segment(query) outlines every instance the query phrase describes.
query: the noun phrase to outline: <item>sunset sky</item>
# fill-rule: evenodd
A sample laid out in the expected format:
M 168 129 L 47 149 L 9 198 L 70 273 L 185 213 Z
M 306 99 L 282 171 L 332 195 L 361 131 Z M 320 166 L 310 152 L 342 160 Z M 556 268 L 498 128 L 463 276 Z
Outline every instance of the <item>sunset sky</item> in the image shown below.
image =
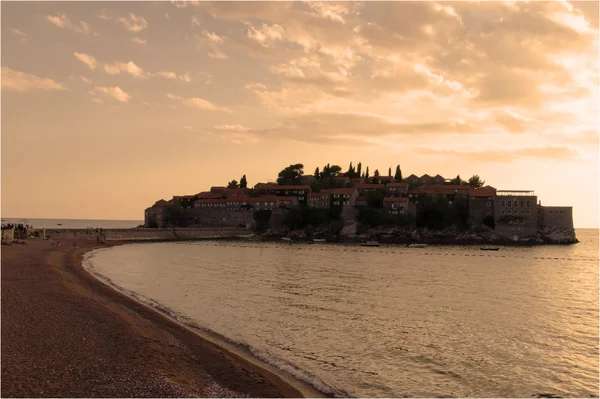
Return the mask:
M 160 198 L 196 193 L 247 175 L 249 185 L 274 180 L 279 170 L 292 163 L 304 163 L 307 175 L 328 162 L 347 168 L 350 161 L 384 173 L 399 164 L 405 177 L 412 173 L 468 178 L 475 173 L 495 188 L 535 190 L 543 205 L 574 206 L 575 227 L 598 227 L 598 143 L 599 125 L 598 2 L 506 2 L 467 1 L 463 2 L 302 2 L 68 2 L 2 3 L 1 49 L 2 81 L 2 216 L 29 218 L 143 219 L 143 210 Z

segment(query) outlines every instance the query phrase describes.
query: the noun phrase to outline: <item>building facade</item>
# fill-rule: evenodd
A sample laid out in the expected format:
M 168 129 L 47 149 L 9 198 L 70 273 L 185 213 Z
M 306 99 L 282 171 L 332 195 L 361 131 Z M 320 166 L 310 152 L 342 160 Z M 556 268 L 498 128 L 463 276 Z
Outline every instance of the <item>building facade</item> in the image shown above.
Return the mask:
M 494 200 L 495 231 L 500 234 L 516 241 L 525 238 L 537 238 L 538 224 L 538 218 L 536 205 L 537 201 L 537 197 L 533 191 L 513 190 L 504 190 L 502 191 L 497 191 Z

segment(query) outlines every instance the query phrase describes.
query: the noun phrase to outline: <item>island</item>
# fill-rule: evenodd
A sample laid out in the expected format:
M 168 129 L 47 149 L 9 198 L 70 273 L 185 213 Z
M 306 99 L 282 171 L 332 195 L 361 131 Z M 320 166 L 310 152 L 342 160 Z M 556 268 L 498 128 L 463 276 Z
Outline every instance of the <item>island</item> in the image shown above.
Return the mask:
M 326 165 L 321 169 L 317 167 L 312 175 L 304 174 L 304 164 L 293 164 L 281 170 L 275 182 L 260 182 L 249 188 L 245 174 L 239 181 L 233 180 L 224 186 L 216 186 L 196 194 L 175 196 L 168 200 L 160 199 L 145 210 L 144 228 L 250 228 L 258 237 L 284 237 L 302 239 L 320 239 L 332 242 L 350 242 L 373 239 L 386 243 L 478 244 L 483 243 L 524 244 L 572 244 L 578 242 L 573 225 L 572 206 L 543 206 L 532 190 L 499 190 L 487 184 L 476 174 L 466 181 L 459 176 L 451 179 L 428 175 L 403 177 L 401 167 L 397 165 L 394 174 L 390 166 L 386 176 L 375 170 L 372 175 L 360 162 L 355 166 L 351 163 L 345 173 L 339 165 Z

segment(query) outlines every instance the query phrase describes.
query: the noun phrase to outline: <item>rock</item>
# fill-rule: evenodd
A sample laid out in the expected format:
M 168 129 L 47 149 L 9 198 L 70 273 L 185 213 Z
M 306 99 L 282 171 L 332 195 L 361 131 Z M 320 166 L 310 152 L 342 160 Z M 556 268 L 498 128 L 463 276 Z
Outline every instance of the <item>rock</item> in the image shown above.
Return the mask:
M 339 235 L 347 237 L 352 236 L 356 236 L 357 232 L 358 225 L 355 221 L 351 221 L 353 222 L 346 224 L 341 230 Z

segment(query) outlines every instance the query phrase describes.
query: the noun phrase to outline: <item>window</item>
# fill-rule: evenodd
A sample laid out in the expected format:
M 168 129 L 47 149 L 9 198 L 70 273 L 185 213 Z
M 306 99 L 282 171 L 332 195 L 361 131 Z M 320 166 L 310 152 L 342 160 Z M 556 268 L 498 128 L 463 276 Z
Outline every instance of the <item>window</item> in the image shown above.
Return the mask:
M 508 214 L 512 214 L 512 210 L 508 210 Z
M 396 214 L 399 212 L 395 211 L 391 211 L 392 214 Z
M 530 214 L 530 210 L 528 210 L 527 209 L 526 214 Z
M 400 214 L 404 214 L 404 210 L 403 209 L 399 211 Z
M 299 197 L 299 200 L 304 200 L 304 197 Z
M 486 201 L 486 206 L 489 207 L 491 206 L 491 201 Z
M 528 200 L 527 202 L 526 200 L 526 206 L 529 207 L 530 207 L 531 203 L 532 202 Z
M 501 201 L 501 206 L 504 207 L 505 205 L 505 201 L 503 201 L 505 200 Z
M 520 206 L 523 207 L 524 206 L 524 202 L 522 199 L 520 202 Z
M 512 206 L 512 201 L 510 200 L 507 201 L 507 206 L 510 207 Z
M 308 206 L 313 207 L 315 206 L 314 203 L 309 203 L 311 204 Z
M 398 208 L 398 204 L 394 203 L 391 205 L 392 210 L 393 209 L 397 209 Z
M 334 201 L 334 205 L 339 205 L 339 201 Z

